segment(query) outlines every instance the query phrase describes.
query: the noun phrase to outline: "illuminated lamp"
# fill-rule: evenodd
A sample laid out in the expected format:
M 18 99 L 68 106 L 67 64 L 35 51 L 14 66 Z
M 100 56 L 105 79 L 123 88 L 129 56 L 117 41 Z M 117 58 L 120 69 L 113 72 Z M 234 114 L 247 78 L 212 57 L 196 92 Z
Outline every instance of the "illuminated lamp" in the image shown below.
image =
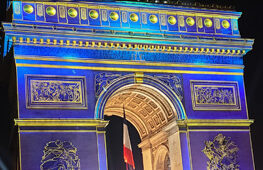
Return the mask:
M 189 17 L 186 19 L 186 23 L 190 26 L 193 26 L 195 24 L 195 20 L 191 17 Z
M 34 9 L 33 10 L 33 6 L 29 5 L 25 5 L 23 8 L 24 12 L 29 14 L 33 13 Z
M 46 13 L 50 16 L 54 16 L 56 13 L 56 9 L 54 7 L 50 6 L 46 8 Z
M 226 20 L 223 20 L 222 23 L 223 28 L 227 29 L 228 28 L 230 27 L 230 23 Z
M 137 14 L 133 13 L 130 15 L 130 20 L 134 22 L 137 22 L 138 20 L 139 19 Z
M 116 12 L 111 12 L 110 14 L 110 18 L 114 21 L 118 20 L 119 16 Z
M 73 18 L 75 18 L 78 14 L 77 10 L 73 8 L 70 8 L 68 11 L 68 15 Z
M 158 19 L 156 15 L 150 15 L 149 19 L 151 23 L 157 23 L 158 21 Z
M 95 10 L 90 10 L 89 15 L 92 19 L 97 19 L 99 15 L 97 11 Z
M 204 20 L 204 25 L 207 27 L 212 27 L 213 23 L 212 20 L 207 18 L 207 19 Z
M 168 23 L 172 25 L 175 25 L 176 23 L 177 22 L 175 17 L 174 16 L 170 16 L 169 18 L 168 16 Z

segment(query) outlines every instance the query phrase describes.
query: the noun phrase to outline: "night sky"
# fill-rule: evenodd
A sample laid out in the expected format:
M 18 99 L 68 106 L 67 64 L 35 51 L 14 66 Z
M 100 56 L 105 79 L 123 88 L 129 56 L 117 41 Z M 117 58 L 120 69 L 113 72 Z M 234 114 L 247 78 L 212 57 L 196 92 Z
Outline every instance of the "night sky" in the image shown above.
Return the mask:
M 263 57 L 260 50 L 263 49 L 263 42 L 262 25 L 261 21 L 263 21 L 263 3 L 259 0 L 252 0 L 248 1 L 240 0 L 235 1 L 236 10 L 244 13 L 239 20 L 239 28 L 242 38 L 251 38 L 256 39 L 252 50 L 244 57 L 245 73 L 245 82 L 248 106 L 250 119 L 255 119 L 255 123 L 251 127 L 251 136 L 253 145 L 254 157 L 257 170 L 263 169 L 262 158 L 263 160 L 263 132 L 263 80 Z M 15 110 L 16 101 L 15 94 L 15 90 L 16 88 L 14 78 L 14 63 L 12 59 L 5 60 L 0 56 L 0 111 L 1 115 L 0 122 L 1 135 L 0 146 L 0 157 L 10 169 L 13 169 L 12 164 L 14 164 L 12 157 L 15 157 L 17 143 L 16 130 L 13 125 L 13 121 Z M 107 129 L 108 154 L 110 158 L 108 163 L 110 170 L 117 170 L 113 168 L 117 166 L 125 167 L 122 158 L 122 119 L 118 117 L 113 116 L 105 118 L 111 121 Z M 142 163 L 136 160 L 142 160 L 140 150 L 135 148 L 140 141 L 138 134 L 133 126 L 131 124 L 129 127 L 136 165 L 136 170 L 142 170 Z M 5 13 L 5 4 L 4 0 L 0 0 L 0 21 L 7 20 Z M 120 155 L 120 157 L 114 156 L 109 155 Z

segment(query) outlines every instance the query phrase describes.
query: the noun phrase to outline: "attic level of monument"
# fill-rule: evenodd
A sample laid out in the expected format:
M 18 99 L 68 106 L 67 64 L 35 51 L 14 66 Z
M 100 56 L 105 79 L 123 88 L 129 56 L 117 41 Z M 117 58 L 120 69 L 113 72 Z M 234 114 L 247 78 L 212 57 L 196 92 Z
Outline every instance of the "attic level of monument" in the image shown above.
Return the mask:
M 238 27 L 238 19 L 242 13 L 238 12 L 207 9 L 188 8 L 157 4 L 156 5 L 127 2 L 51 2 L 19 1 L 13 1 L 13 23 L 3 23 L 5 29 L 9 34 L 9 41 L 19 45 L 48 46 L 72 48 L 108 50 L 116 49 L 122 51 L 158 52 L 169 54 L 183 54 L 217 56 L 242 56 L 252 48 L 253 40 L 240 38 Z
M 110 2 L 88 2 L 84 3 L 78 2 L 74 3 L 68 2 L 41 2 L 19 1 L 13 1 L 13 24 L 31 24 L 36 25 L 40 30 L 42 25 L 44 29 L 46 25 L 53 25 L 55 29 L 61 27 L 72 27 L 76 30 L 101 33 L 105 33 L 109 32 L 120 35 L 135 34 L 147 36 L 166 36 L 187 35 L 225 37 L 230 37 L 235 38 L 240 37 L 238 29 L 238 23 L 237 21 L 241 14 L 238 12 L 203 9 L 189 8 L 169 6 L 143 4 L 126 2 L 127 3 L 119 2 L 114 3 Z
M 192 7 L 199 8 L 221 9 L 222 10 L 234 10 L 236 3 L 235 5 L 235 1 L 231 0 L 211 0 L 207 1 L 201 0 L 124 0 L 126 1 L 122 0 L 40 0 L 43 2 L 108 2 L 119 2 L 123 3 L 128 2 L 133 2 L 137 3 L 139 2 L 141 3 L 153 5 L 158 4 L 178 6 Z M 29 1 L 36 1 L 34 0 L 26 0 Z

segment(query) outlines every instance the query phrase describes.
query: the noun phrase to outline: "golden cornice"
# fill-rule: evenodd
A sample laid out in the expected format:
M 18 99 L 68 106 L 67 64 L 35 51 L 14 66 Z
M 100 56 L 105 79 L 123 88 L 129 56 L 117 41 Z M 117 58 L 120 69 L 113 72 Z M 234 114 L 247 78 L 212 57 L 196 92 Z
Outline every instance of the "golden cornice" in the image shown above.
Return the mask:
M 201 126 L 238 126 L 236 127 L 245 126 L 249 126 L 255 121 L 251 119 L 187 119 L 185 120 L 177 120 L 178 127 L 179 126 L 183 127 L 186 126 L 194 126 L 192 127 Z
M 120 42 L 108 41 L 80 40 L 76 39 L 76 40 L 72 39 L 64 40 L 53 38 L 32 38 L 28 37 L 26 38 L 17 36 L 13 36 L 11 41 L 15 44 L 22 45 L 46 46 L 54 47 L 79 48 L 92 49 L 111 50 L 115 50 L 136 51 L 155 52 L 162 53 L 185 54 L 213 55 L 215 56 L 218 55 L 237 56 L 239 57 L 246 54 L 246 50 L 242 48 L 237 49 L 229 48 L 220 48 L 206 47 L 208 48 L 202 47 L 198 47 L 187 45 L 170 45 L 160 44 L 138 43 Z
M 92 126 L 99 127 L 105 127 L 108 125 L 108 121 L 103 120 L 89 119 L 15 119 L 15 125 L 20 126 L 58 126 L 84 126 L 88 127 Z

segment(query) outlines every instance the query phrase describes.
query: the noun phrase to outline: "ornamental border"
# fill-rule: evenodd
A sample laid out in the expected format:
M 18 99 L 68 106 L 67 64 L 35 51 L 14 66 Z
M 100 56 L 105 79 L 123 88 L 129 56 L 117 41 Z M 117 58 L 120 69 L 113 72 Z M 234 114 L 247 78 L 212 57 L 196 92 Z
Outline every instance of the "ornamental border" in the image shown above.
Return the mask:
M 86 81 L 86 77 L 84 76 L 72 76 L 52 75 L 41 75 L 25 74 L 25 90 L 26 104 L 26 108 L 29 109 L 88 109 L 87 98 Z M 31 93 L 31 87 L 30 80 L 34 80 L 35 79 L 39 80 L 38 79 L 50 81 L 50 80 L 65 81 L 80 82 L 81 86 L 80 88 L 81 90 L 81 103 L 72 103 L 68 102 L 64 103 L 58 102 L 49 102 L 41 103 L 35 102 L 37 103 L 32 103 L 31 98 L 32 94 Z
M 241 109 L 241 103 L 239 91 L 239 86 L 237 81 L 218 81 L 194 80 L 190 80 L 191 96 L 192 103 L 192 107 L 194 111 L 202 110 L 206 110 L 207 111 L 212 110 L 217 111 L 215 110 L 226 111 L 240 111 Z M 195 99 L 195 94 L 194 87 L 196 83 L 201 83 L 199 84 L 208 87 L 227 87 L 225 86 L 233 88 L 233 97 L 235 101 L 234 104 L 228 105 L 230 104 L 198 104 Z
M 179 54 L 188 54 L 211 55 L 219 55 L 236 56 L 238 57 L 244 55 L 248 51 L 243 48 L 234 49 L 232 48 L 220 48 L 203 47 L 201 48 L 197 47 L 193 47 L 189 45 L 161 45 L 157 44 L 139 43 L 127 43 L 123 42 L 103 41 L 84 40 L 74 39 L 68 40 L 52 38 L 46 38 L 48 39 L 41 38 L 37 38 L 17 36 L 13 36 L 11 40 L 15 45 L 23 45 L 46 46 L 60 47 L 75 48 L 93 49 L 108 50 L 118 50 L 133 51 L 156 52 L 166 53 Z

